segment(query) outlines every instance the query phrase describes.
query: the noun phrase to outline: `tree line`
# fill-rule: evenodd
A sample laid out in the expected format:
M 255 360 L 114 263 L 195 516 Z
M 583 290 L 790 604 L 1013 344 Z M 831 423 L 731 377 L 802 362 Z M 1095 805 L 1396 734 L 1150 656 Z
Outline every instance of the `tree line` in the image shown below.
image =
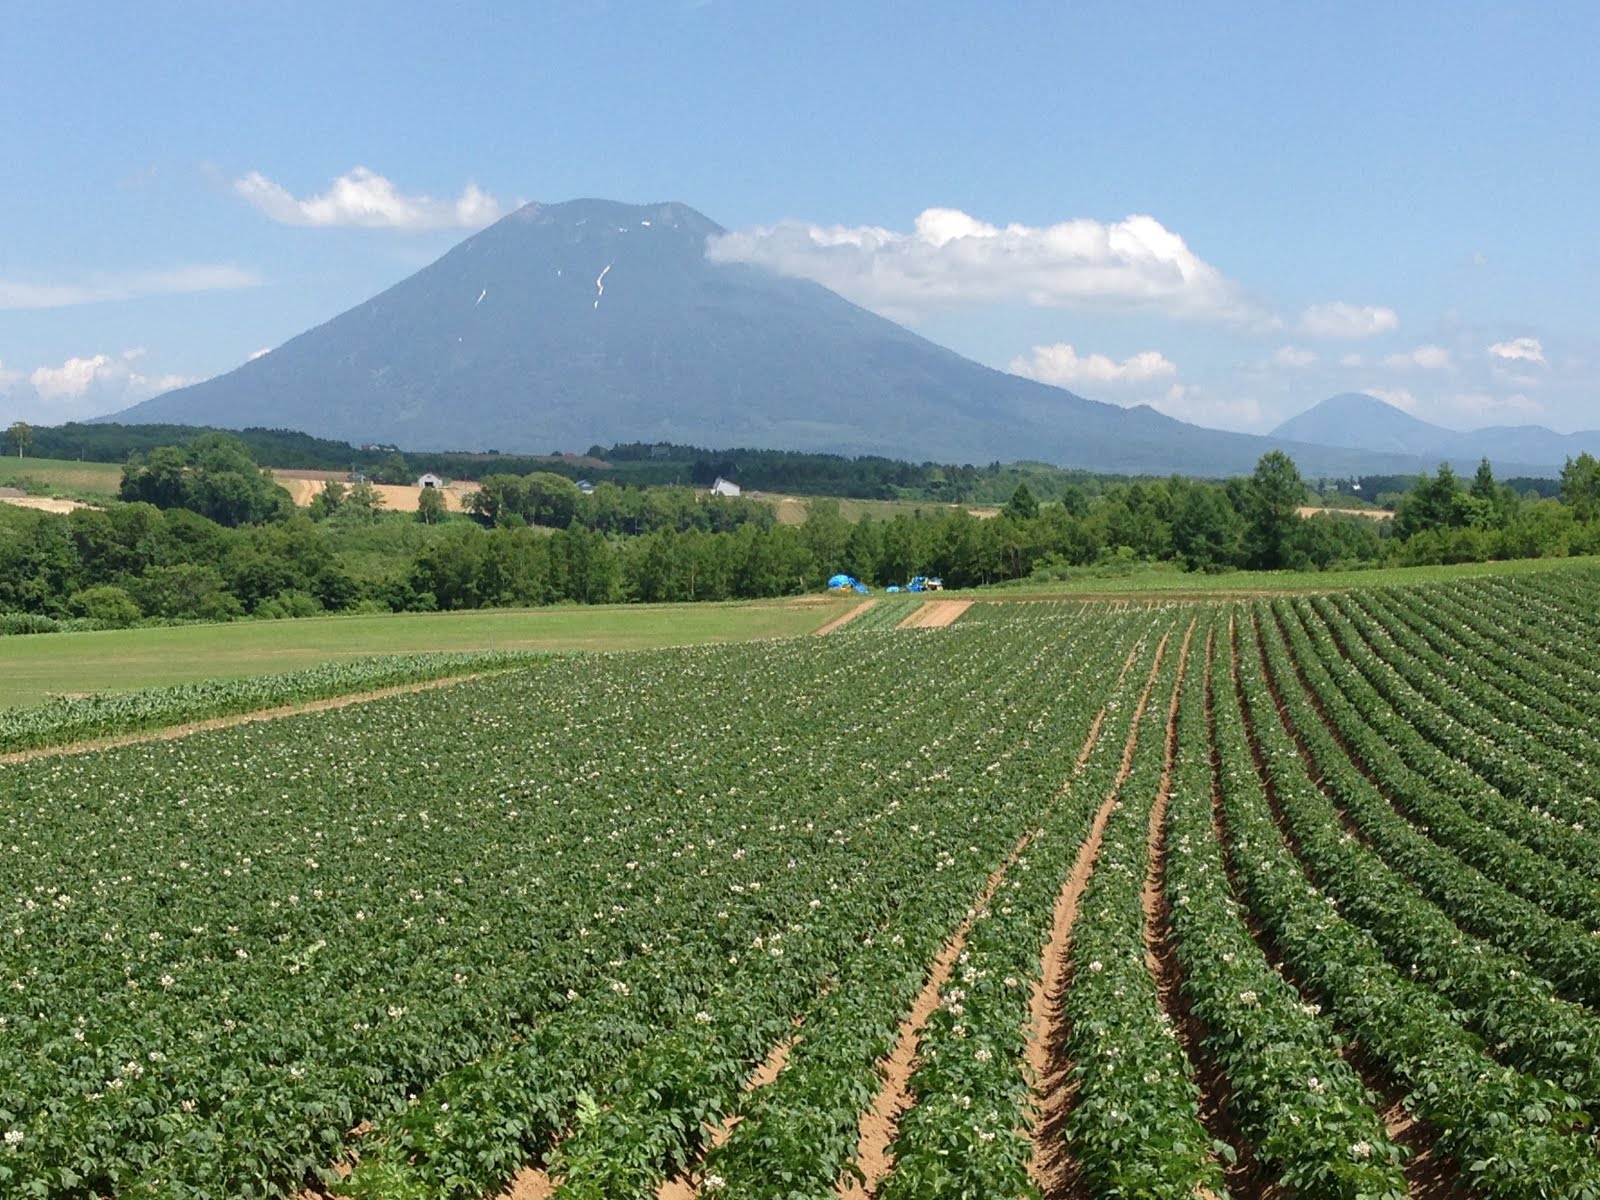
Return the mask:
M 381 496 L 367 483 L 328 483 L 309 510 L 297 510 L 237 438 L 213 433 L 182 447 L 157 448 L 125 468 L 121 502 L 62 516 L 0 506 L 0 613 L 113 625 L 145 621 L 297 616 L 320 612 L 452 610 L 495 606 L 758 598 L 814 591 L 841 570 L 877 587 L 904 583 L 915 574 L 941 575 L 951 588 L 1058 577 L 1087 568 L 1163 560 L 1193 571 L 1302 570 L 1600 552 L 1600 463 L 1587 454 L 1567 462 L 1557 498 L 1544 498 L 1496 481 L 1487 462 L 1467 481 L 1443 464 L 1399 497 L 1392 521 L 1329 513 L 1301 517 L 1311 491 L 1287 455 L 1268 453 L 1251 476 L 1214 483 L 1175 478 L 1117 482 L 1093 496 L 1076 488 L 1047 503 L 1019 482 L 998 515 L 982 519 L 963 508 L 932 504 L 880 519 L 847 520 L 836 499 L 812 498 L 803 524 L 779 525 L 770 506 L 747 498 L 720 498 L 686 488 L 636 489 L 603 483 L 587 494 L 554 472 L 489 476 L 466 515 L 448 514 L 434 492 L 416 515 L 383 512 Z

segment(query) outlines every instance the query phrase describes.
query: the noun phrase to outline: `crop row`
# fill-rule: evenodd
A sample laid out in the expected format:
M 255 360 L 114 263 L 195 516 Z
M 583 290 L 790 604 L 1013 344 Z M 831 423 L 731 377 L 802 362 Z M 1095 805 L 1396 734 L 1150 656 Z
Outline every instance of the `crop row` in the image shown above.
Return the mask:
M 894 629 L 920 607 L 923 602 L 921 598 L 897 596 L 877 599 L 864 611 L 850 620 L 841 631 L 856 633 Z
M 1431 972 L 1402 973 L 1387 960 L 1377 939 L 1341 914 L 1340 903 L 1359 896 L 1366 880 L 1346 873 L 1356 864 L 1342 853 L 1355 844 L 1342 833 L 1283 730 L 1266 689 L 1253 637 L 1235 641 L 1237 680 L 1223 655 L 1212 670 L 1216 737 L 1230 856 L 1249 906 L 1297 979 L 1315 992 L 1336 1022 L 1355 1036 L 1366 1054 L 1405 1090 L 1408 1107 L 1437 1130 L 1439 1149 L 1455 1158 L 1474 1191 L 1486 1196 L 1551 1198 L 1600 1195 L 1600 1169 L 1588 1144 L 1572 1132 L 1582 1124 L 1582 1101 L 1557 1085 L 1501 1064 L 1487 1054 L 1483 1041 L 1458 1025 L 1453 1007 L 1432 986 Z M 1277 827 L 1273 805 L 1297 838 L 1292 851 Z M 1447 937 L 1438 947 L 1433 962 L 1447 961 L 1458 947 Z M 1309 882 L 1294 851 L 1303 855 L 1317 882 Z M 1320 870 L 1312 858 L 1330 850 L 1340 854 L 1323 858 Z M 1321 884 L 1340 889 L 1341 897 L 1324 893 Z
M 1184 681 L 1168 819 L 1167 891 L 1172 931 L 1189 1007 L 1206 1032 L 1204 1046 L 1227 1076 L 1233 1116 L 1262 1168 L 1291 1193 L 1337 1200 L 1392 1200 L 1406 1193 L 1400 1150 L 1388 1136 L 1361 1077 L 1339 1053 L 1341 1038 L 1318 1004 L 1305 998 L 1275 969 L 1250 931 L 1245 912 L 1230 883 L 1215 813 L 1211 731 L 1208 718 L 1212 655 L 1220 631 L 1223 655 L 1229 653 L 1225 623 L 1200 634 L 1193 664 Z
M 413 683 L 507 669 L 529 663 L 527 652 L 473 652 L 386 656 L 330 663 L 294 672 L 57 699 L 29 708 L 0 710 L 0 753 L 47 747 Z

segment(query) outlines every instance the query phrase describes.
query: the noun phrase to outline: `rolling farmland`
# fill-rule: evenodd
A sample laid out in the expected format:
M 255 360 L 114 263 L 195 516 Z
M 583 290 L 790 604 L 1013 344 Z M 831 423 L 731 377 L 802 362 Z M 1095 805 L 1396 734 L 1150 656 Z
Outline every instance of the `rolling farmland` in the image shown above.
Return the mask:
M 823 637 L 551 657 L 487 657 L 464 682 L 185 736 L 0 764 L 0 1194 L 43 1197 L 714 1197 L 915 1200 L 934 1197 L 1600 1198 L 1600 802 L 1600 670 L 1585 651 L 1599 631 L 1600 573 L 1583 570 L 1488 577 L 1439 586 L 1187 603 L 976 603 L 947 628 L 895 628 L 915 606 L 885 600 Z M 249 705 L 248 687 L 10 717 L 17 746 Z M 383 685 L 465 669 L 431 659 L 369 668 Z M 337 683 L 310 672 L 262 696 L 331 695 Z

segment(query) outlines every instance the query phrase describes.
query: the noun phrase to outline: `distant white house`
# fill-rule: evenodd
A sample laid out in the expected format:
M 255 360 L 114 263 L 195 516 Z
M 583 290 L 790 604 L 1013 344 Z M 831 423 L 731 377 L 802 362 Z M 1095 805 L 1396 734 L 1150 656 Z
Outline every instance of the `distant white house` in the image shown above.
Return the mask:
M 718 476 L 710 489 L 711 494 L 728 497 L 738 497 L 741 493 L 741 489 L 738 485 Z
M 588 495 L 593 494 L 595 490 L 594 484 L 587 480 L 577 480 L 576 487 L 581 494 Z
M 444 487 L 445 481 L 435 473 L 427 472 L 418 477 L 415 486 L 424 489 L 438 489 Z

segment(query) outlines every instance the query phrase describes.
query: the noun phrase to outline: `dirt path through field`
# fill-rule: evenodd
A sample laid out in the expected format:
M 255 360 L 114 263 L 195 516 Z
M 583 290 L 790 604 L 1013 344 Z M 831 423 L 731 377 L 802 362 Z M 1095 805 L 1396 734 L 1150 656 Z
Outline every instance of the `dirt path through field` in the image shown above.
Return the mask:
M 815 636 L 821 636 L 830 634 L 858 617 L 877 604 L 877 599 L 868 599 L 833 618 L 817 629 L 813 631 Z
M 40 758 L 79 754 L 157 741 L 178 739 L 200 732 L 339 708 L 453 685 L 485 677 L 483 672 L 388 687 L 371 691 L 263 709 L 132 733 L 0 754 L 0 765 L 25 762 Z
M 1026 1063 L 1034 1081 L 1035 1115 L 1031 1133 L 1033 1152 L 1028 1172 L 1048 1200 L 1077 1200 L 1086 1195 L 1079 1168 L 1066 1149 L 1065 1125 L 1076 1098 L 1071 1061 L 1065 1051 L 1068 1029 L 1063 1010 L 1064 998 L 1071 984 L 1071 937 L 1081 898 L 1093 870 L 1103 838 L 1104 829 L 1131 768 L 1137 744 L 1139 725 L 1156 680 L 1170 633 L 1162 636 L 1132 718 L 1117 776 L 1096 813 L 1053 909 L 1050 938 L 1043 952 L 1040 978 L 1032 990 Z M 1090 742 L 1080 756 L 1080 766 L 1093 748 Z
M 974 603 L 969 600 L 939 600 L 926 601 L 899 623 L 898 629 L 923 628 L 945 628 L 952 624 Z

